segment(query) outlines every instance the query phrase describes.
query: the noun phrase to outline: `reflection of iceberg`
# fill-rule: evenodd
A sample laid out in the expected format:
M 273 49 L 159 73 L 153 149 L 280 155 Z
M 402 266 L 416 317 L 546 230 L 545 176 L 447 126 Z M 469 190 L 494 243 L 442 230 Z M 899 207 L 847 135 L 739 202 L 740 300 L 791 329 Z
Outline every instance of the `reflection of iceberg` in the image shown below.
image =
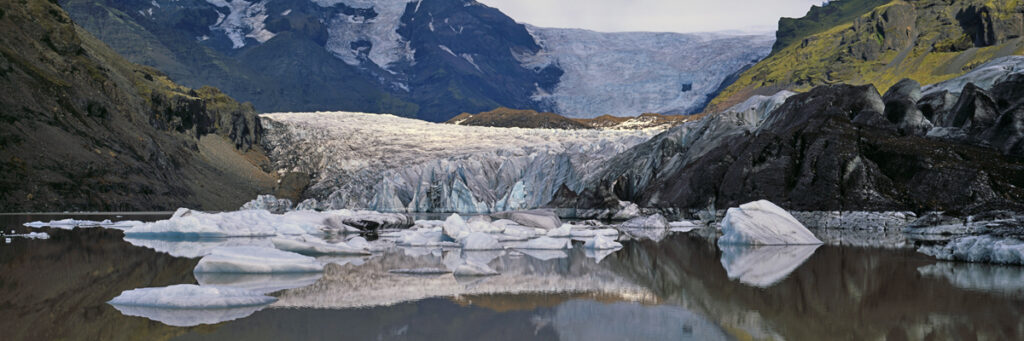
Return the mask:
M 533 258 L 543 261 L 551 260 L 553 259 L 568 258 L 569 256 L 567 252 L 563 250 L 540 250 L 520 249 L 515 251 Z
M 264 308 L 266 306 L 255 306 L 221 309 L 176 309 L 130 306 L 113 305 L 115 309 L 128 316 L 135 316 L 142 317 L 176 327 L 189 327 L 204 324 L 212 324 L 244 318 Z
M 703 317 L 680 307 L 662 305 L 652 306 L 635 303 L 620 302 L 608 304 L 587 300 L 572 300 L 558 306 L 551 322 L 557 332 L 560 340 L 727 340 L 731 338 L 720 327 Z
M 727 245 L 719 245 L 723 253 L 721 263 L 727 272 L 729 279 L 736 279 L 745 284 L 758 287 L 769 287 L 782 280 L 812 256 L 819 245 L 757 246 Z
M 982 264 L 941 262 L 941 263 L 919 267 L 917 270 L 922 276 L 944 278 L 952 285 L 956 287 L 969 290 L 1017 295 L 1024 294 L 1024 268 L 1017 266 Z
M 194 258 L 199 258 L 208 255 L 215 248 L 229 246 L 249 246 L 274 247 L 268 238 L 253 238 L 245 237 L 223 238 L 172 239 L 156 239 L 125 237 L 125 241 L 135 246 L 153 249 L 154 251 L 165 253 L 175 257 Z
M 591 249 L 587 248 L 589 249 L 585 249 L 584 253 L 587 258 L 591 258 L 595 259 L 596 263 L 600 263 L 603 259 L 616 252 L 622 248 L 612 249 Z
M 195 273 L 196 280 L 202 286 L 212 286 L 228 287 L 248 290 L 259 293 L 265 294 L 287 289 L 303 287 L 313 284 L 322 277 L 322 273 L 271 274 L 241 274 L 219 273 Z

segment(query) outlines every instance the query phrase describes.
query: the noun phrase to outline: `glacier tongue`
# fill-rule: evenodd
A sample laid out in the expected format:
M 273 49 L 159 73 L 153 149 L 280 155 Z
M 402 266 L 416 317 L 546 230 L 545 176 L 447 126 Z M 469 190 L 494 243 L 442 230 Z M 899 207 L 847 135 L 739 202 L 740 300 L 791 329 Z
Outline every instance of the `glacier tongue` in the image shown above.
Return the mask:
M 314 176 L 309 192 L 316 200 L 316 209 L 356 208 L 396 212 L 452 212 L 475 213 L 535 208 L 548 203 L 563 184 L 574 192 L 583 190 L 583 179 L 603 166 L 605 160 L 652 137 L 657 131 L 617 131 L 496 128 L 438 124 L 386 115 L 341 112 L 263 114 L 261 118 L 265 130 L 263 142 L 277 168 L 284 170 L 305 172 Z

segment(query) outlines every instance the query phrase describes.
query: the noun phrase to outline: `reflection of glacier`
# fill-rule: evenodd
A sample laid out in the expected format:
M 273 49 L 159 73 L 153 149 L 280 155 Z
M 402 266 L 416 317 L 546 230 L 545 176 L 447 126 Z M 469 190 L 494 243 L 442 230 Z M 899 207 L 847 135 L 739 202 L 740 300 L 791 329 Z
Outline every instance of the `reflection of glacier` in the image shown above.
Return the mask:
M 922 275 L 927 277 L 944 278 L 956 287 L 969 290 L 1017 295 L 1024 295 L 1024 268 L 1016 266 L 985 264 L 944 262 L 920 267 L 916 270 Z
M 383 306 L 435 297 L 453 297 L 463 295 L 548 293 L 590 293 L 605 294 L 640 300 L 654 300 L 650 291 L 607 269 L 582 255 L 582 250 L 573 250 L 570 257 L 544 261 L 511 251 L 461 252 L 457 249 L 422 253 L 416 256 L 409 256 L 399 249 L 392 249 L 380 257 L 373 257 L 360 266 L 348 265 L 342 266 L 330 265 L 326 267 L 324 277 L 314 285 L 284 291 L 276 295 L 280 300 L 271 307 L 346 308 Z M 388 273 L 392 269 L 435 268 L 451 268 L 466 261 L 484 263 L 498 271 L 499 275 L 480 278 L 458 278 L 450 274 L 434 275 L 413 275 Z
M 575 192 L 583 189 L 582 180 L 610 157 L 651 137 L 653 131 L 610 131 L 502 128 L 461 126 L 431 123 L 387 115 L 334 112 L 326 113 L 263 114 L 264 142 L 276 167 L 283 170 L 306 172 L 314 176 L 309 193 L 318 200 L 320 208 L 365 208 L 380 211 L 447 212 L 481 212 L 538 207 L 547 203 L 563 184 Z
M 322 277 L 322 273 L 291 273 L 269 274 L 246 274 L 224 273 L 194 273 L 198 284 L 202 286 L 212 286 L 236 288 L 247 290 L 263 294 L 267 294 L 282 290 L 308 286 L 314 283 Z
M 819 245 L 742 246 L 738 245 L 720 245 L 722 252 L 721 262 L 730 279 L 737 279 L 742 283 L 753 286 L 766 288 L 778 283 L 795 270 L 814 254 Z
M 727 340 L 731 339 L 719 326 L 701 316 L 680 307 L 663 305 L 653 306 L 629 302 L 604 303 L 587 300 L 572 300 L 558 306 L 552 320 L 552 324 L 557 332 L 560 340 Z

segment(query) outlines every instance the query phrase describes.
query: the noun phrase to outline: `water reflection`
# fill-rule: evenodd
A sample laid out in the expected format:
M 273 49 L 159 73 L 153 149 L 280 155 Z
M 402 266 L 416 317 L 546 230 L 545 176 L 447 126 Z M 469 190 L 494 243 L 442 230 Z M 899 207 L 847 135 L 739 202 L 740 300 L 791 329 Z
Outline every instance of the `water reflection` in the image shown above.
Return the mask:
M 606 303 L 589 300 L 576 299 L 560 304 L 555 310 L 551 323 L 561 340 L 727 340 L 731 339 L 719 326 L 703 317 L 680 307 L 667 305 L 646 305 L 630 302 L 622 302 Z
M 247 274 L 225 273 L 193 273 L 199 285 L 208 286 L 217 286 L 243 289 L 262 294 L 267 294 L 287 289 L 303 287 L 316 283 L 323 275 L 320 273 L 294 273 L 272 274 Z
M 820 245 L 786 245 L 764 246 L 726 245 L 720 245 L 722 253 L 721 262 L 727 273 L 729 279 L 737 279 L 742 283 L 753 286 L 765 288 L 774 285 L 786 277 L 813 255 L 815 251 Z
M 191 327 L 206 324 L 214 324 L 241 319 L 247 317 L 260 310 L 266 308 L 266 306 L 252 306 L 222 309 L 180 309 L 115 305 L 113 307 L 126 316 L 136 316 L 159 322 L 169 326 L 180 327 Z
M 963 289 L 995 293 L 1018 297 L 1024 295 L 1024 267 L 1003 265 L 948 262 L 938 263 L 920 267 L 916 270 L 924 276 L 944 279 L 954 286 Z

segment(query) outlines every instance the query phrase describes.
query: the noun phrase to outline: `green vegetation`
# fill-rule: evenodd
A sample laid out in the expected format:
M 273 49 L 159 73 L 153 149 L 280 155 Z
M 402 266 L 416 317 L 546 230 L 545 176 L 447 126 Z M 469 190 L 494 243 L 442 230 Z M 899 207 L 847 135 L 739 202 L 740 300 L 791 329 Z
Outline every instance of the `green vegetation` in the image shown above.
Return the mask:
M 743 74 L 710 103 L 708 113 L 737 103 L 754 94 L 762 94 L 785 89 L 804 91 L 819 85 L 845 83 L 858 85 L 871 84 L 883 92 L 903 78 L 911 78 L 923 84 L 932 84 L 956 77 L 993 58 L 1021 53 L 1024 43 L 1020 37 L 1024 28 L 1017 23 L 1024 19 L 1024 11 L 1019 0 L 993 1 L 965 0 L 951 4 L 938 0 L 889 2 L 826 30 L 799 38 L 799 43 L 794 43 L 778 50 Z M 992 29 L 978 31 L 975 24 Z M 991 20 L 991 17 L 1011 18 L 1004 20 Z M 805 21 L 803 27 L 817 27 Z M 852 0 L 837 3 L 852 5 Z
M 878 6 L 883 5 L 893 0 L 839 0 L 830 2 L 824 6 L 813 6 L 804 18 L 781 18 L 778 26 L 776 43 L 773 47 L 773 53 L 777 52 L 802 39 L 830 29 L 837 25 L 850 22 L 856 18 Z

